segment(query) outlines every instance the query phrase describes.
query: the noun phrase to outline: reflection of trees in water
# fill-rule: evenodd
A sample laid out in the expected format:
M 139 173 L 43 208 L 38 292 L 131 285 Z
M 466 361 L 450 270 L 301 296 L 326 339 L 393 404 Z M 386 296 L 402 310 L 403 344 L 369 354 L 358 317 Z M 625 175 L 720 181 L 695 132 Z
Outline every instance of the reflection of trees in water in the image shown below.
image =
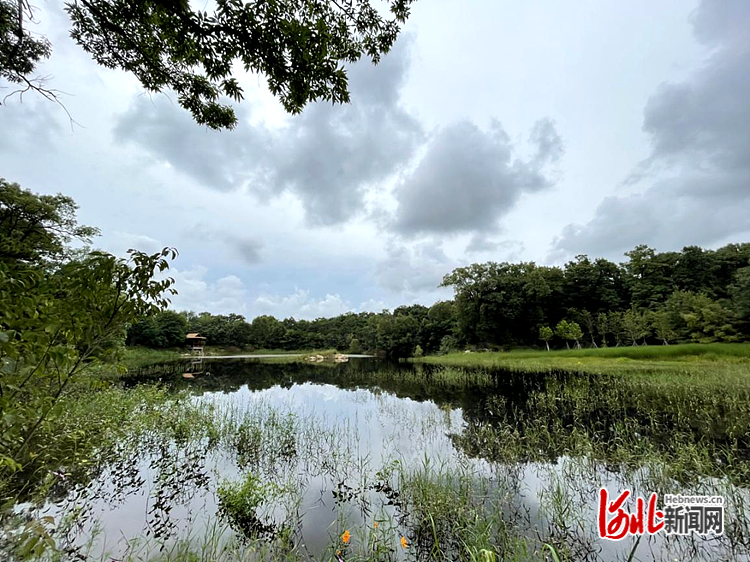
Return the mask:
M 461 434 L 453 436 L 454 444 L 469 455 L 497 461 L 539 461 L 556 462 L 562 456 L 592 452 L 603 460 L 637 467 L 647 454 L 675 463 L 673 476 L 686 482 L 701 476 L 729 476 L 737 483 L 750 484 L 750 391 L 735 390 L 731 396 L 711 386 L 674 386 L 633 381 L 623 377 L 582 374 L 575 375 L 550 374 L 534 376 L 532 382 L 500 383 L 463 411 L 467 427 Z M 685 450 L 695 450 L 695 457 L 687 458 Z M 517 379 L 525 379 L 524 375 L 512 375 Z
M 181 375 L 189 370 L 189 363 L 181 361 L 154 365 L 142 370 L 136 370 L 126 380 L 126 384 L 160 381 L 176 389 L 188 389 L 197 394 L 212 392 L 233 393 L 245 386 L 251 391 L 258 391 L 277 386 L 288 388 L 296 384 L 331 384 L 343 389 L 371 388 L 376 387 L 400 397 L 408 397 L 417 401 L 431 400 L 439 404 L 459 401 L 466 394 L 465 390 L 455 391 L 434 384 L 431 375 L 438 367 L 430 365 L 412 365 L 404 363 L 394 363 L 377 360 L 352 358 L 346 363 L 330 363 L 312 364 L 294 361 L 286 362 L 269 362 L 249 359 L 227 360 L 212 360 L 208 357 L 204 361 L 206 375 L 198 375 L 192 380 L 183 380 Z
M 189 389 L 197 395 L 212 392 L 233 393 L 244 387 L 251 391 L 302 384 L 329 384 L 347 390 L 367 389 L 419 401 L 430 400 L 446 411 L 460 407 L 465 424 L 461 431 L 449 435 L 455 448 L 470 457 L 491 460 L 487 497 L 497 498 L 492 506 L 507 525 L 507 532 L 564 544 L 570 559 L 591 560 L 607 559 L 593 538 L 589 509 L 595 500 L 597 486 L 605 479 L 633 488 L 633 470 L 622 471 L 622 466 L 639 467 L 644 453 L 670 464 L 683 447 L 698 447 L 706 454 L 700 463 L 675 467 L 693 480 L 702 475 L 724 475 L 734 469 L 738 480 L 749 472 L 747 432 L 742 433 L 743 424 L 748 424 L 747 391 L 728 396 L 708 386 L 701 388 L 672 387 L 619 377 L 563 373 L 519 374 L 508 371 L 483 371 L 483 377 L 461 379 L 446 377 L 442 367 L 353 360 L 344 364 L 312 365 L 299 362 L 275 363 L 241 360 L 203 360 L 203 373 L 188 381 L 181 376 L 190 369 L 190 362 L 169 363 L 131 377 L 128 384 L 160 380 L 175 389 Z M 159 458 L 149 465 L 161 484 L 153 492 L 149 525 L 156 537 L 167 536 L 175 531 L 168 512 L 181 496 L 204 489 L 205 450 L 196 443 L 162 442 L 156 438 L 151 446 L 140 450 L 146 460 Z M 279 446 L 279 425 L 262 423 L 271 434 L 247 440 L 239 427 L 228 440 L 235 464 L 265 477 L 286 473 L 281 452 L 294 449 Z M 101 476 L 109 483 L 98 491 L 89 490 L 87 500 L 108 497 L 110 503 L 144 485 L 134 457 L 125 457 Z M 539 468 L 543 488 L 549 492 L 560 475 L 557 469 L 566 462 L 576 470 L 565 473 L 557 513 L 540 514 L 535 500 L 538 490 L 525 481 L 529 468 Z M 711 560 L 706 544 L 690 536 L 671 547 L 669 551 Z M 747 536 L 742 529 L 728 531 L 722 542 L 747 553 Z M 432 531 L 416 513 L 412 519 L 417 533 L 415 546 L 429 543 Z M 308 449 L 289 466 L 306 467 L 298 477 L 309 478 Z M 367 488 L 356 497 L 375 492 L 392 501 L 384 490 Z M 273 449 L 268 465 L 254 454 Z M 330 473 L 330 482 L 343 482 L 344 475 Z M 341 449 L 340 444 L 326 446 L 327 451 Z M 247 529 L 258 531 L 247 522 Z
M 376 388 L 402 398 L 433 402 L 441 407 L 460 408 L 467 427 L 461 434 L 453 435 L 454 444 L 470 456 L 498 460 L 555 462 L 562 456 L 593 448 L 604 460 L 637 461 L 645 450 L 668 458 L 678 456 L 687 448 L 696 448 L 707 454 L 701 462 L 686 465 L 681 477 L 687 479 L 703 475 L 721 476 L 731 471 L 744 483 L 750 482 L 750 390 L 735 390 L 731 396 L 711 385 L 667 385 L 619 376 L 554 372 L 534 374 L 482 369 L 481 384 L 466 383 L 441 376 L 445 369 L 441 366 L 352 359 L 349 363 L 313 365 L 300 362 L 272 363 L 253 360 L 215 360 L 205 359 L 205 374 L 188 381 L 180 377 L 190 366 L 185 362 L 172 362 L 130 378 L 130 382 L 159 379 L 176 389 L 188 388 L 195 393 L 217 392 L 232 393 L 243 387 L 255 392 L 277 386 L 289 388 L 296 384 L 331 384 L 343 389 Z
M 205 464 L 206 457 L 212 447 L 204 440 L 193 441 L 177 438 L 173 432 L 157 432 L 138 436 L 112 449 L 105 458 L 98 459 L 100 470 L 90 474 L 91 481 L 79 483 L 64 500 L 69 505 L 90 505 L 96 501 L 104 501 L 111 510 L 124 502 L 129 495 L 140 491 L 148 479 L 153 485 L 150 495 L 152 501 L 148 511 L 149 534 L 157 538 L 169 535 L 174 528 L 174 524 L 168 517 L 173 505 L 186 502 L 200 490 L 207 490 L 209 479 Z
M 565 515 L 544 521 L 544 535 L 567 546 L 571 559 L 600 560 L 599 545 L 591 539 L 594 531 L 584 531 L 595 517 L 586 511 L 593 504 L 597 488 L 608 482 L 621 489 L 630 488 L 644 497 L 652 492 L 717 495 L 727 497 L 725 535 L 708 540 L 695 536 L 659 538 L 659 546 L 650 545 L 655 559 L 730 559 L 726 556 L 747 556 L 750 549 L 750 522 L 747 517 L 748 485 L 750 481 L 750 396 L 747 389 L 734 389 L 731 394 L 710 385 L 670 385 L 611 376 L 550 374 L 537 376 L 531 383 L 500 384 L 463 412 L 466 425 L 462 432 L 449 435 L 455 447 L 471 457 L 485 459 L 499 466 L 526 466 L 540 471 L 547 492 L 551 512 L 557 509 Z M 576 515 L 586 526 L 573 525 Z M 626 560 L 628 552 L 610 558 Z

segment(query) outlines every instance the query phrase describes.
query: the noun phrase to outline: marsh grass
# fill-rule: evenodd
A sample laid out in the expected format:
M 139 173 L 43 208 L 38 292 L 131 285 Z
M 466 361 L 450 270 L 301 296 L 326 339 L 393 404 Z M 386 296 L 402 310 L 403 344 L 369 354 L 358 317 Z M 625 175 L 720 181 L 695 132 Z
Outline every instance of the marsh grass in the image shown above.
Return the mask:
M 592 375 L 550 369 L 521 378 L 511 370 L 418 366 L 414 369 L 380 368 L 376 372 L 326 369 L 315 384 L 339 384 L 354 404 L 377 405 L 368 423 L 381 424 L 382 456 L 373 459 L 365 449 L 355 419 L 324 410 L 308 411 L 292 403 L 272 403 L 260 397 L 237 401 L 218 393 L 172 392 L 160 387 L 139 386 L 129 389 L 104 385 L 96 395 L 82 391 L 67 398 L 70 418 L 57 420 L 69 435 L 82 428 L 80 440 L 59 445 L 70 456 L 39 468 L 45 479 L 35 492 L 37 500 L 67 498 L 72 506 L 87 505 L 106 496 L 109 503 L 143 488 L 143 468 L 150 473 L 149 536 L 129 537 L 101 560 L 145 561 L 212 560 L 227 562 L 274 560 L 334 561 L 338 550 L 345 562 L 413 560 L 512 561 L 636 559 L 644 545 L 625 545 L 618 551 L 599 554 L 594 525 L 595 492 L 601 485 L 632 488 L 636 494 L 693 493 L 726 497 L 726 536 L 710 547 L 692 537 L 671 542 L 668 550 L 682 558 L 725 559 L 750 552 L 749 506 L 750 464 L 750 385 L 743 374 L 681 372 Z M 78 553 L 94 552 L 76 536 L 96 536 L 92 513 L 84 510 L 70 515 L 55 536 L 57 546 L 45 559 L 54 560 L 67 547 Z M 215 496 L 217 509 L 203 525 L 180 531 L 169 514 L 174 505 L 188 504 L 194 495 Z M 308 547 L 309 491 L 320 496 L 320 509 L 330 520 L 326 545 Z M 280 367 L 277 379 L 290 386 L 297 371 Z M 66 474 L 65 482 L 44 472 L 55 466 Z M 415 400 L 425 401 L 426 408 L 414 409 Z M 348 529 L 352 541 L 341 539 Z
M 636 346 L 550 350 L 515 350 L 510 352 L 456 353 L 430 357 L 442 357 L 447 359 L 462 358 L 467 359 L 467 364 L 485 357 L 492 358 L 500 356 L 510 356 L 516 358 L 527 358 L 538 357 L 542 358 L 573 357 L 624 358 L 640 360 L 692 360 L 689 358 L 698 358 L 708 361 L 714 361 L 732 359 L 750 361 L 750 343 L 711 343 L 697 344 L 687 343 L 687 344 Z

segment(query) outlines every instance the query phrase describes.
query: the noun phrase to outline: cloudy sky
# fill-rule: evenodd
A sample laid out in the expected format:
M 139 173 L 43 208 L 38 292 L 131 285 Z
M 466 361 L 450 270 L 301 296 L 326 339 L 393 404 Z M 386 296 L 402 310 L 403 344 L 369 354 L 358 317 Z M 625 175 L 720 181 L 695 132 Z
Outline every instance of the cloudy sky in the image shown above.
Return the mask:
M 624 252 L 643 242 L 663 251 L 694 244 L 711 247 L 750 239 L 750 2 L 739 0 L 538 1 L 474 0 L 418 0 L 396 48 L 376 68 L 365 61 L 350 68 L 351 105 L 310 104 L 300 116 L 288 116 L 268 92 L 261 76 L 249 75 L 242 80 L 248 99 L 238 107 L 239 126 L 231 132 L 213 132 L 195 124 L 169 95 L 146 95 L 134 77 L 99 67 L 68 37 L 68 19 L 56 2 L 40 3 L 37 31 L 50 37 L 55 52 L 39 73 L 51 77 L 75 123 L 57 106 L 31 96 L 15 97 L 0 107 L 0 175 L 38 193 L 65 193 L 78 201 L 80 222 L 101 228 L 97 246 L 120 255 L 130 248 L 152 251 L 171 245 L 181 252 L 171 271 L 180 295 L 173 300 L 175 309 L 305 318 L 387 308 L 414 302 L 429 304 L 452 293 L 437 286 L 445 272 L 474 262 L 525 260 L 558 265 L 581 253 L 622 261 Z

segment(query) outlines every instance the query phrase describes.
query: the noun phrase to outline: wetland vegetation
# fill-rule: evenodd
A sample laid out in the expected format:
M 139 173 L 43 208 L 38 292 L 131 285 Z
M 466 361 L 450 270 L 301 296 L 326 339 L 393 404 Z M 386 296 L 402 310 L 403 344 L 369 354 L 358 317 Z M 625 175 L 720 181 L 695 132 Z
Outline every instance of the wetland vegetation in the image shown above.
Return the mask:
M 707 381 L 716 382 L 716 377 L 741 377 L 750 371 L 750 344 L 713 343 L 709 344 L 680 344 L 668 346 L 646 346 L 611 348 L 558 350 L 549 352 L 538 350 L 518 350 L 510 352 L 485 352 L 477 353 L 455 352 L 446 354 L 414 358 L 414 362 L 466 367 L 488 367 L 503 368 L 520 372 L 538 372 L 552 369 L 574 372 L 643 375 L 692 375 L 697 384 Z
M 554 560 L 628 560 L 649 559 L 744 560 L 750 552 L 748 514 L 750 467 L 750 376 L 699 378 L 689 374 L 631 375 L 578 373 L 550 370 L 533 374 L 503 369 L 396 364 L 364 358 L 344 364 L 310 365 L 299 362 L 270 363 L 259 360 L 205 360 L 194 380 L 180 377 L 191 364 L 173 361 L 154 369 L 132 370 L 118 383 L 96 394 L 69 398 L 67 423 L 90 435 L 97 426 L 96 455 L 83 449 L 81 459 L 96 458 L 94 464 L 71 458 L 33 484 L 26 480 L 27 502 L 16 506 L 14 522 L 38 521 L 55 543 L 40 558 L 106 560 L 334 560 L 338 553 L 343 560 Z M 615 491 L 625 487 L 644 497 L 652 492 L 721 495 L 726 499 L 725 535 L 716 538 L 652 536 L 648 541 L 610 543 L 596 539 L 596 492 L 601 485 Z M 12 520 L 6 519 L 5 540 Z

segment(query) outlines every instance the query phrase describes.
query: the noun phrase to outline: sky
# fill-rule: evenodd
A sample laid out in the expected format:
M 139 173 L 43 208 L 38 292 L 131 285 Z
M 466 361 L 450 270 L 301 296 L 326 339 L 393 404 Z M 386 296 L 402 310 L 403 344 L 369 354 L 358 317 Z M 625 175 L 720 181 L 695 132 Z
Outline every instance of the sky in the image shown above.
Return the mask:
M 69 20 L 58 3 L 40 3 L 34 31 L 49 36 L 54 53 L 38 70 L 58 91 L 75 124 L 59 106 L 30 95 L 13 97 L 0 107 L 0 176 L 38 193 L 63 193 L 76 199 L 80 223 L 102 229 L 95 246 L 123 257 L 130 247 L 152 253 L 168 245 L 180 251 L 169 272 L 179 294 L 171 300 L 174 309 L 310 319 L 452 298 L 451 289 L 439 287 L 442 277 L 454 268 L 485 261 L 528 261 L 559 266 L 580 253 L 624 262 L 624 253 L 641 243 L 665 252 L 693 244 L 712 249 L 731 242 L 750 242 L 750 30 L 750 2 L 739 0 L 600 1 L 418 0 L 393 50 L 376 66 L 364 60 L 349 67 L 351 104 L 312 103 L 298 116 L 287 115 L 259 75 L 240 75 L 246 98 L 236 109 L 240 122 L 234 130 L 217 132 L 198 126 L 170 94 L 148 94 L 130 74 L 97 66 L 68 36 Z

